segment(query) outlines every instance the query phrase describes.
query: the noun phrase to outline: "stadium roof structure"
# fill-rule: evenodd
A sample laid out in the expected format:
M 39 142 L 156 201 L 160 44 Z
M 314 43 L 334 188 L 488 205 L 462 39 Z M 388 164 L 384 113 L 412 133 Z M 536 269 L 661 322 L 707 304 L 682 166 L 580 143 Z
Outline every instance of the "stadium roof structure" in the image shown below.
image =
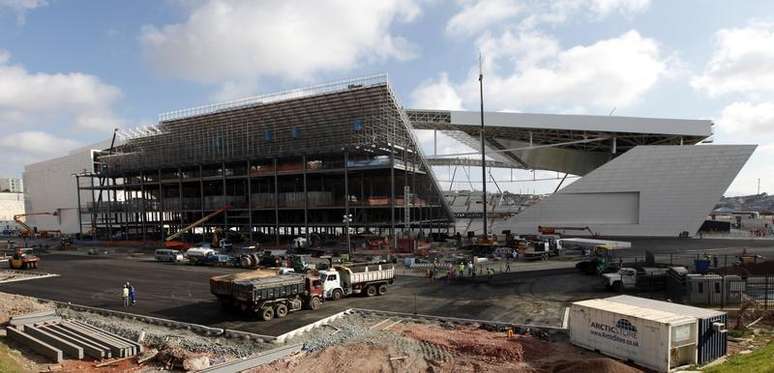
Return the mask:
M 646 145 L 691 145 L 711 140 L 713 123 L 708 120 L 694 120 L 582 115 L 571 115 L 495 112 L 484 112 L 486 153 L 492 160 L 489 166 L 549 170 L 584 175 L 613 158 L 637 146 Z M 407 114 L 414 129 L 435 130 L 440 131 L 480 152 L 480 111 L 452 111 L 408 109 Z M 429 155 L 430 164 L 437 165 L 481 164 L 479 160 L 463 159 L 473 153 Z

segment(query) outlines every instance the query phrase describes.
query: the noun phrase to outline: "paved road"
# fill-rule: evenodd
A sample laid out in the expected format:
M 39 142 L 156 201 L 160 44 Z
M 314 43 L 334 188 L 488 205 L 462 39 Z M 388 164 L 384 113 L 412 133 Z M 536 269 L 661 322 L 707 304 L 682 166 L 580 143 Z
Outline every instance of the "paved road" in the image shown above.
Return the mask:
M 574 300 L 609 295 L 602 289 L 598 278 L 575 273 L 573 269 L 552 269 L 547 271 L 514 273 L 499 276 L 491 283 L 449 283 L 411 276 L 400 276 L 385 296 L 372 298 L 354 297 L 335 302 L 326 302 L 318 313 L 305 310 L 290 314 L 286 319 L 264 322 L 242 315 L 232 314 L 222 311 L 209 291 L 208 279 L 213 275 L 236 271 L 238 269 L 186 266 L 157 263 L 148 255 L 136 259 L 123 254 L 100 256 L 51 254 L 43 256 L 39 270 L 62 275 L 58 277 L 0 285 L 0 291 L 10 292 L 91 306 L 121 310 L 120 289 L 124 282 L 131 281 L 138 290 L 138 304 L 131 308 L 131 312 L 195 323 L 250 331 L 264 334 L 277 335 L 351 307 L 355 307 L 520 323 L 528 322 L 559 324 L 563 305 Z M 773 241 L 760 241 L 649 239 L 632 239 L 634 248 L 626 251 L 633 254 L 646 249 L 661 252 L 676 250 L 694 252 L 712 248 L 716 251 L 737 253 L 744 247 L 763 252 L 767 257 L 774 257 Z
M 548 271 L 515 273 L 499 276 L 494 283 L 450 283 L 413 276 L 400 276 L 385 296 L 371 298 L 356 296 L 336 302 L 325 302 L 318 312 L 304 310 L 291 314 L 285 319 L 265 322 L 246 316 L 233 314 L 222 311 L 209 291 L 208 278 L 214 275 L 234 271 L 236 269 L 174 265 L 158 263 L 148 259 L 131 258 L 126 256 L 104 257 L 53 254 L 42 257 L 40 270 L 62 275 L 58 277 L 0 285 L 0 291 L 16 293 L 97 307 L 121 310 L 120 289 L 124 282 L 129 281 L 137 288 L 139 304 L 130 308 L 131 312 L 183 321 L 250 331 L 264 334 L 277 335 L 349 308 L 356 307 L 457 317 L 495 320 L 513 322 L 559 323 L 561 319 L 561 308 L 567 301 L 595 296 L 597 279 L 576 274 L 574 269 L 557 269 Z

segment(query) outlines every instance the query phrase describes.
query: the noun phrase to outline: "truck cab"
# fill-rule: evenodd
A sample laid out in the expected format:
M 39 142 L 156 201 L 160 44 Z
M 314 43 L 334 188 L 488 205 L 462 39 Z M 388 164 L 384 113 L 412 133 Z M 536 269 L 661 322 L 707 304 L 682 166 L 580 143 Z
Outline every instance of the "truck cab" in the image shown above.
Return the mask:
M 630 289 L 636 287 L 637 281 L 637 271 L 635 268 L 623 267 L 616 272 L 603 274 L 604 282 L 607 287 L 615 291 L 620 291 L 624 289 Z
M 338 271 L 332 270 L 324 270 L 320 272 L 320 280 L 322 284 L 322 292 L 325 300 L 326 299 L 340 300 L 343 296 L 348 295 L 345 290 L 349 287 L 342 286 L 342 280 Z

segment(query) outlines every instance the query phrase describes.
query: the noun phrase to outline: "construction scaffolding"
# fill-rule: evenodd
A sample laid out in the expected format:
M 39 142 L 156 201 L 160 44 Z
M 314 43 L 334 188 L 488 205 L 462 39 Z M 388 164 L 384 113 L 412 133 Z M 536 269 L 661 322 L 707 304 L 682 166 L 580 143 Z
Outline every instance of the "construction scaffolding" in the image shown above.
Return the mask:
M 384 74 L 161 114 L 157 125 L 118 132 L 119 145 L 95 155 L 95 173 L 76 177 L 79 190 L 91 190 L 92 201 L 81 201 L 81 233 L 105 239 L 129 239 L 158 240 L 174 233 L 211 212 L 229 205 L 228 210 L 201 227 L 200 233 L 206 235 L 217 229 L 240 234 L 251 241 L 276 241 L 319 232 L 338 234 L 343 228 L 342 216 L 351 212 L 354 221 L 348 225 L 359 231 L 398 236 L 396 230 L 447 230 L 454 218 L 415 137 L 407 116 L 399 104 Z

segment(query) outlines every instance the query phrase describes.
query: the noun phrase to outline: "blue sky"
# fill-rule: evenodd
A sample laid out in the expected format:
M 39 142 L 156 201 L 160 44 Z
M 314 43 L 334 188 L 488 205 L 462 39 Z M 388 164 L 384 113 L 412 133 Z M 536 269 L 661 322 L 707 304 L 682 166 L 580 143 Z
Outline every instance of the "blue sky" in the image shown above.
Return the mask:
M 405 106 L 422 108 L 477 109 L 477 54 L 483 52 L 485 63 L 487 109 L 533 112 L 607 114 L 615 108 L 615 115 L 712 119 L 715 123 L 715 143 L 760 143 L 759 149 L 728 191 L 731 195 L 755 193 L 759 177 L 762 191 L 774 192 L 774 41 L 774 1 L 533 0 L 247 1 L 217 0 L 120 1 L 0 0 L 0 150 L 2 175 L 20 175 L 24 164 L 61 155 L 70 149 L 107 138 L 113 128 L 152 124 L 160 112 L 290 88 L 386 71 Z M 500 185 L 513 191 L 549 191 L 556 181 Z M 458 150 L 460 145 L 443 138 L 442 151 Z

